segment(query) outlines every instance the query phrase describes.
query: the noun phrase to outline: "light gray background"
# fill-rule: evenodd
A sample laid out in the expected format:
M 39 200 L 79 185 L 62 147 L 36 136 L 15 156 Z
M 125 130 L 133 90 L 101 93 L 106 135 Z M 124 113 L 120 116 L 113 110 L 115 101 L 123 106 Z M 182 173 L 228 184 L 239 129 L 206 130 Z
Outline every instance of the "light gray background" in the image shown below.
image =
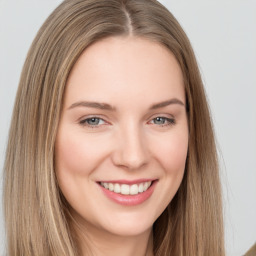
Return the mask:
M 224 196 L 227 256 L 241 256 L 256 240 L 256 93 L 256 0 L 196 0 L 192 1 L 184 0 L 163 0 L 162 2 L 177 18 L 190 38 L 197 57 L 205 84 L 212 112 L 220 154 Z M 50 12 L 62 1 L 58 0 L 0 0 L 0 147 L 0 174 L 2 174 L 3 161 L 13 104 L 21 70 L 27 51 L 37 31 Z M 4 250 L 4 234 L 1 207 L 0 212 L 0 255 Z

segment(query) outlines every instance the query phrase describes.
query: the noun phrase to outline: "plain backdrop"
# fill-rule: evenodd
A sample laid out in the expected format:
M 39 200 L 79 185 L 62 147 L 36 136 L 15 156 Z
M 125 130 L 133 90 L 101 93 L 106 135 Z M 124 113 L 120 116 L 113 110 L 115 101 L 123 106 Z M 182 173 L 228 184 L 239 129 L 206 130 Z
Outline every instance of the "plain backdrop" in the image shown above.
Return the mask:
M 224 196 L 224 202 L 227 256 L 239 256 L 245 253 L 256 240 L 256 0 L 196 0 L 192 1 L 184 0 L 166 0 L 161 2 L 171 11 L 181 24 L 190 39 L 198 60 L 213 116 L 219 152 Z M 62 1 L 58 0 L 0 0 L 0 175 L 2 181 L 2 170 L 10 120 L 20 74 L 25 57 L 31 43 L 38 29 L 49 14 Z M 5 246 L 3 217 L 1 205 L 0 210 L 0 254 L 2 255 Z M 3 186 L 1 181 L 0 192 Z

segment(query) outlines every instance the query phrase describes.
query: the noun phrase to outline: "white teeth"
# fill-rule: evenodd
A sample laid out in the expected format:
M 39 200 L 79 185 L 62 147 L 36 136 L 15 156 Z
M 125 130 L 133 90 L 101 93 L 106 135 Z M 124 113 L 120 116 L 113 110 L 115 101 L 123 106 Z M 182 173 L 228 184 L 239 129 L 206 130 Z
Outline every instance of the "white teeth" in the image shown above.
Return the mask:
M 142 193 L 144 191 L 143 187 L 144 189 L 143 183 L 140 183 L 139 186 L 138 191 L 139 189 L 139 193 Z
M 125 195 L 129 195 L 130 189 L 129 190 L 129 185 L 126 184 L 122 184 L 121 187 L 121 194 Z
M 146 191 L 149 187 L 151 184 L 151 182 L 145 182 L 143 185 L 143 190 Z
M 138 186 L 137 184 L 134 184 L 130 186 L 130 193 L 131 195 L 135 195 L 138 194 L 138 189 L 139 191 Z
M 114 184 L 114 192 L 116 193 L 120 193 L 121 191 L 120 185 L 118 184 Z
M 114 189 L 114 185 L 111 183 L 109 183 L 108 187 L 110 188 L 107 188 L 111 191 L 115 190 Z
M 151 185 L 152 182 L 150 181 L 146 182 L 145 182 L 137 184 L 127 185 L 128 184 L 110 183 L 102 182 L 100 183 L 104 188 L 114 192 L 116 193 L 120 193 L 124 195 L 136 195 L 139 193 L 145 192 Z

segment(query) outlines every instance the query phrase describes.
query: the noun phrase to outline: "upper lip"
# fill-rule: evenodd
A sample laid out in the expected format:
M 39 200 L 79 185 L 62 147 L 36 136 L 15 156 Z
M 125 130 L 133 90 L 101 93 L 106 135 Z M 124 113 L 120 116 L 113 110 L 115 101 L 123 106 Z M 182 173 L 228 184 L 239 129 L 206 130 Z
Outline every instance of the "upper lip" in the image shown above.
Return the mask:
M 128 180 L 121 179 L 119 180 L 102 180 L 97 182 L 102 183 L 111 183 L 126 184 L 128 185 L 137 184 L 145 182 L 152 182 L 156 180 L 157 179 L 144 179 Z

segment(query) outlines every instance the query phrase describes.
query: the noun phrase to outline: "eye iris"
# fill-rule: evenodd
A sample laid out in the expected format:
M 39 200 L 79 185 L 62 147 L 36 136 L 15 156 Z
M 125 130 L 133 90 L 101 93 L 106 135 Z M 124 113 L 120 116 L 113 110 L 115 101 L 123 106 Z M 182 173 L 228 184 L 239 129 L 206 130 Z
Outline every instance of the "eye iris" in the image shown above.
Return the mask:
M 100 121 L 100 119 L 98 118 L 91 118 L 87 120 L 87 123 L 90 125 L 98 125 Z
M 161 117 L 158 117 L 154 119 L 156 125 L 157 124 L 164 124 L 165 122 L 165 118 Z

